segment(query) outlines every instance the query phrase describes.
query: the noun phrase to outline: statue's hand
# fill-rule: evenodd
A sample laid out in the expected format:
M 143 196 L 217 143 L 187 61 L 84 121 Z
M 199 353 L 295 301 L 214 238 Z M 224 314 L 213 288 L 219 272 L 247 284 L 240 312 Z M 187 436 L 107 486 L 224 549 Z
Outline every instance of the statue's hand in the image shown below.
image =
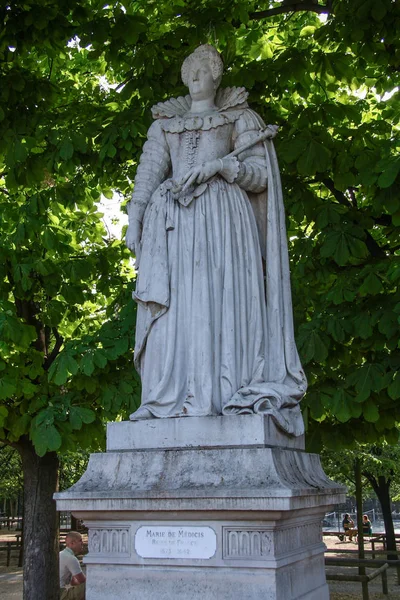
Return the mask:
M 209 161 L 208 161 L 189 170 L 181 180 L 179 184 L 182 188 L 182 192 L 184 192 L 192 186 L 196 184 L 200 184 L 206 181 L 218 173 L 222 169 L 223 165 L 222 161 L 218 159 Z
M 142 230 L 142 223 L 135 219 L 130 220 L 126 234 L 126 240 L 125 238 L 126 245 L 136 256 L 136 264 L 138 264 L 140 257 L 140 245 Z

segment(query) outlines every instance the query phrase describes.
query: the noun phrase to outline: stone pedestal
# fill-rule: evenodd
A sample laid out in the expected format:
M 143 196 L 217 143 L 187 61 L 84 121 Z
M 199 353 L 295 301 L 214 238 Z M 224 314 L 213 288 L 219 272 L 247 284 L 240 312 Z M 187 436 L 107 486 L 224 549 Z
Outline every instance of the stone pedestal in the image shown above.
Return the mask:
M 86 473 L 72 488 L 56 495 L 58 510 L 71 511 L 77 517 L 83 519 L 89 530 L 89 552 L 85 558 L 87 569 L 87 600 L 263 600 L 326 600 L 330 597 L 325 576 L 321 520 L 334 504 L 344 501 L 344 489 L 325 477 L 317 455 L 304 453 L 304 439 L 290 438 L 279 431 L 269 417 L 247 415 L 243 416 L 155 420 L 108 424 L 107 453 L 92 455 Z

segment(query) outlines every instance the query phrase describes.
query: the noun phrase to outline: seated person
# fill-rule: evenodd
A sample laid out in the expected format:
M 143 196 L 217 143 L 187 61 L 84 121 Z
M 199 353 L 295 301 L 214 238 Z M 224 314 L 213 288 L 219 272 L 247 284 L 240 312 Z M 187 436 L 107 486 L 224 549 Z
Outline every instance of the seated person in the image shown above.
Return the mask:
M 76 555 L 82 553 L 83 546 L 83 542 L 81 534 L 72 530 L 66 536 L 65 540 L 66 544 L 66 548 L 60 552 L 59 557 L 60 587 L 60 600 L 85 600 L 85 584 L 86 578 L 82 571 L 81 567 Z
M 353 521 L 348 513 L 346 513 L 343 519 L 342 524 L 345 534 L 345 535 L 349 537 L 349 541 L 351 542 L 353 538 L 357 536 L 357 529 L 354 528 L 354 521 Z
M 371 535 L 372 533 L 372 525 L 367 515 L 363 515 L 363 520 L 362 527 L 364 536 L 365 535 Z

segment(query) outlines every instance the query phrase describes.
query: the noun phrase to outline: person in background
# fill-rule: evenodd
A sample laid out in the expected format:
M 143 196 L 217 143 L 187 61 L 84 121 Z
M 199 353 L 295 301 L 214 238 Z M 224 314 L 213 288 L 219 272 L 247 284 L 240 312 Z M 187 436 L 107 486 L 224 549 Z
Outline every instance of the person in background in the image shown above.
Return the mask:
M 367 515 L 363 515 L 363 520 L 362 527 L 364 536 L 365 535 L 371 535 L 372 533 L 372 525 Z
M 357 535 L 357 531 L 354 527 L 354 521 L 353 521 L 348 513 L 347 512 L 344 516 L 342 523 L 343 528 L 346 536 L 348 536 L 350 543 L 353 539 L 353 535 L 355 538 Z
M 59 557 L 60 587 L 60 600 L 85 600 L 85 585 L 86 579 L 76 555 L 81 554 L 83 549 L 83 544 L 82 535 L 75 531 L 70 531 L 65 537 L 66 548 L 60 552 Z

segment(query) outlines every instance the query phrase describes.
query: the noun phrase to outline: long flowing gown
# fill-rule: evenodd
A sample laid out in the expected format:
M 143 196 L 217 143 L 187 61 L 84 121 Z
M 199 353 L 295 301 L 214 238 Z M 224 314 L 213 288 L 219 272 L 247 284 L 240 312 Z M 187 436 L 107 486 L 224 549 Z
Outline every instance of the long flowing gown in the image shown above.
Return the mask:
M 250 198 L 266 196 L 267 180 L 271 175 L 271 159 L 263 143 L 258 143 L 235 158 L 224 159 L 233 149 L 241 147 L 259 133 L 263 122 L 244 102 L 243 90 L 231 89 L 226 94 L 221 109 L 203 117 L 184 113 L 186 99 L 178 99 L 183 107 L 178 111 L 172 102 L 158 107 L 158 117 L 150 128 L 137 173 L 132 203 L 143 224 L 140 266 L 134 296 L 138 303 L 135 355 L 135 362 L 142 379 L 142 405 L 131 418 L 141 418 L 143 411 L 155 417 L 196 416 L 245 413 L 272 414 L 279 426 L 292 435 L 300 435 L 303 426 L 298 403 L 305 390 L 305 380 L 294 344 L 290 313 L 288 341 L 280 315 L 268 314 L 260 242 L 260 233 Z M 175 183 L 192 167 L 204 161 L 223 158 L 223 171 L 183 197 L 174 192 Z M 279 292 L 275 302 L 278 311 L 284 311 Z M 281 286 L 278 273 L 277 283 L 269 282 L 267 270 L 267 285 Z M 276 330 L 282 339 L 270 340 Z

